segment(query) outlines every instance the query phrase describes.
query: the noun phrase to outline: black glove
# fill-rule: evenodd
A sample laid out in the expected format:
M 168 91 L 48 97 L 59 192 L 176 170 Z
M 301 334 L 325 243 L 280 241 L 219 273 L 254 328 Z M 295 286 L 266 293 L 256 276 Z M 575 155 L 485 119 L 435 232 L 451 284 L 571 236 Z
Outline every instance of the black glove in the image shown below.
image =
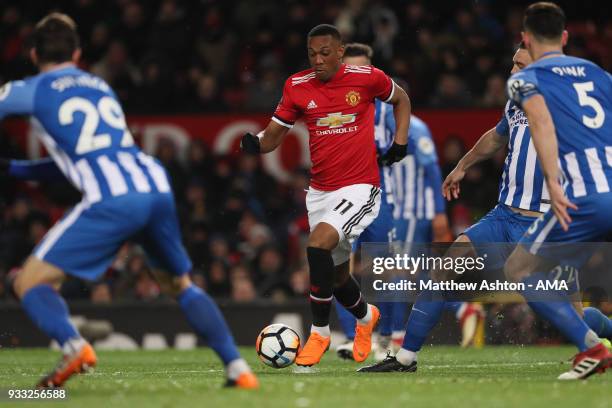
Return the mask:
M 392 146 L 383 154 L 378 158 L 378 162 L 379 166 L 388 166 L 401 160 L 407 155 L 407 145 L 401 145 L 393 142 Z
M 258 154 L 260 153 L 260 141 L 258 137 L 249 132 L 243 135 L 240 146 L 242 151 L 247 153 Z

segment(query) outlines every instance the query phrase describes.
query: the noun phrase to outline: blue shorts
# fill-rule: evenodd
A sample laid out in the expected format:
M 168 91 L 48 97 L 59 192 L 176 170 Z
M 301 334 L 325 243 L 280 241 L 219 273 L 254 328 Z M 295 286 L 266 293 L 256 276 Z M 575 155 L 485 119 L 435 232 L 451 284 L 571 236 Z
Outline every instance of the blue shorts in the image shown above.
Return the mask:
M 520 241 L 525 232 L 537 218 L 522 215 L 513 211 L 507 206 L 503 204 L 498 204 L 475 224 L 469 227 L 463 232 L 477 248 L 479 244 L 495 244 L 486 247 L 487 255 L 487 264 L 489 268 L 496 269 L 502 268 L 507 258 L 514 249 L 516 243 Z M 513 245 L 502 245 L 504 242 Z
M 562 261 L 567 264 L 578 267 L 591 256 L 584 245 L 562 245 L 558 243 L 603 242 L 612 230 L 612 218 L 609 211 L 612 206 L 612 193 L 601 193 L 578 198 L 569 198 L 577 206 L 578 210 L 569 209 L 568 213 L 572 219 L 568 231 L 564 231 L 553 212 L 549 211 L 533 222 L 519 242 L 532 254 L 557 261 Z M 550 243 L 557 243 L 557 245 L 550 245 Z
M 483 243 L 515 243 L 519 242 L 525 232 L 537 218 L 522 215 L 513 211 L 507 206 L 503 204 L 498 204 L 475 224 L 466 229 L 463 233 L 469 238 L 471 242 L 476 244 Z
M 381 200 L 381 204 L 378 215 L 375 219 L 360 235 L 357 240 L 355 240 L 352 247 L 352 251 L 355 252 L 361 248 L 361 243 L 388 243 L 393 242 L 395 234 L 392 212 L 392 206 L 383 200 Z
M 132 240 L 142 245 L 147 255 L 155 267 L 160 267 L 174 275 L 179 276 L 191 271 L 192 264 L 182 244 L 173 195 L 166 193 L 153 193 L 145 194 L 133 193 L 89 205 L 83 202 L 79 203 L 51 228 L 34 250 L 34 256 L 63 270 L 66 274 L 88 280 L 95 280 L 105 272 L 115 257 L 118 250 L 125 241 Z

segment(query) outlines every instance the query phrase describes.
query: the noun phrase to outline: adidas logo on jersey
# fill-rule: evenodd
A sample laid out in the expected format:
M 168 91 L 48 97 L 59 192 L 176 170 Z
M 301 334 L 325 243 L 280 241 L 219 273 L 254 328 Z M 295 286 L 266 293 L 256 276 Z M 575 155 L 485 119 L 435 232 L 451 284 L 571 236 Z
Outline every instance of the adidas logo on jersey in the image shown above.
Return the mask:
M 308 104 L 306 109 L 313 109 L 318 107 L 318 106 L 315 102 L 314 100 L 310 100 L 309 104 Z

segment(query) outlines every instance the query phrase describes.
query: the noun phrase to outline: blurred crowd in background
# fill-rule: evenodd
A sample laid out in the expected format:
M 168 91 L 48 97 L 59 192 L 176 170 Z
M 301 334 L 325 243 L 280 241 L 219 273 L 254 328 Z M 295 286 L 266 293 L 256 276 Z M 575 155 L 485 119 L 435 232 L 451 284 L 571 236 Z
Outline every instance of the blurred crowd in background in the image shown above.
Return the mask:
M 373 45 L 376 65 L 407 82 L 414 106 L 444 108 L 501 107 L 506 102 L 505 83 L 519 36 L 524 2 L 412 1 L 213 1 L 54 0 L 54 8 L 68 13 L 77 21 L 83 43 L 83 67 L 104 78 L 115 89 L 128 114 L 272 111 L 278 102 L 284 80 L 292 73 L 307 68 L 305 37 L 310 27 L 323 22 L 337 24 L 347 41 L 362 41 Z M 308 290 L 308 273 L 303 249 L 308 227 L 304 198 L 309 179 L 307 169 L 295 171 L 289 183 L 280 183 L 263 171 L 258 157 L 213 157 L 206 146 L 195 141 L 188 149 L 186 162 L 179 161 L 182 152 L 168 140 L 158 146 L 156 154 L 172 178 L 186 248 L 194 261 L 193 280 L 217 298 L 245 302 L 265 297 L 276 301 L 303 296 Z M 20 264 L 67 206 L 77 201 L 79 195 L 66 184 L 36 186 L 0 178 L 0 299 L 11 299 L 10 282 Z M 68 299 L 89 299 L 103 304 L 112 300 L 159 299 L 159 288 L 149 275 L 143 252 L 127 243 L 103 278 L 93 284 L 70 279 L 62 289 Z M 32 0 L 4 1 L 0 9 L 0 83 L 35 73 L 27 54 L 28 38 L 37 19 L 52 10 L 50 3 Z M 462 198 L 448 206 L 448 215 L 456 235 L 494 206 L 504 157 L 503 151 L 494 159 L 471 169 L 462 185 Z M 566 7 L 571 35 L 568 53 L 593 59 L 609 71 L 612 67 L 612 22 L 604 12 L 591 10 L 588 3 Z M 449 173 L 467 149 L 461 140 L 450 137 L 439 152 L 443 176 Z M 0 135 L 2 157 L 19 157 L 22 153 L 6 135 Z M 583 19 L 583 15 L 598 16 L 599 20 Z
M 22 77 L 33 72 L 25 45 L 36 21 L 52 9 L 67 12 L 77 21 L 83 45 L 83 67 L 104 78 L 115 89 L 128 113 L 218 112 L 225 111 L 269 111 L 277 105 L 286 76 L 308 67 L 305 36 L 318 23 L 333 23 L 340 29 L 346 41 L 358 41 L 371 44 L 375 50 L 374 63 L 391 75 L 403 79 L 408 85 L 415 107 L 501 107 L 505 102 L 505 80 L 511 67 L 511 57 L 520 39 L 522 12 L 527 1 L 478 1 L 334 0 L 288 1 L 260 0 L 57 0 L 50 2 L 35 0 L 3 0 L 0 10 L 0 82 Z M 590 58 L 610 71 L 612 67 L 612 22 L 609 9 L 600 2 L 587 0 L 582 2 L 560 1 L 569 19 L 570 41 L 566 50 L 569 54 Z
M 213 156 L 203 143 L 194 141 L 183 154 L 172 141 L 163 138 L 155 154 L 167 169 L 173 185 L 185 246 L 193 261 L 193 279 L 213 296 L 242 302 L 262 298 L 279 301 L 308 294 L 308 271 L 304 248 L 309 230 L 305 202 L 309 179 L 307 168 L 295 170 L 289 183 L 280 183 L 262 169 L 260 157 L 254 156 Z M 66 182 L 41 185 L 19 181 L 6 176 L 0 178 L 0 299 L 11 299 L 10 282 L 18 268 L 47 230 L 63 213 L 68 206 L 77 202 L 81 196 Z M 71 278 L 62 289 L 68 299 L 90 299 L 96 302 L 133 299 L 155 299 L 161 296 L 159 288 L 150 275 L 144 255 L 137 246 L 128 244 L 123 247 L 115 262 L 100 281 L 93 284 Z M 453 231 L 457 234 L 493 207 L 496 201 L 498 176 L 504 159 L 503 151 L 497 159 L 472 167 L 462 185 L 462 198 L 448 206 Z M 449 138 L 440 153 L 443 162 L 442 171 L 446 176 L 465 152 L 465 147 L 459 139 Z M 12 138 L 0 132 L 0 150 L 8 157 L 22 157 L 23 153 L 15 146 Z

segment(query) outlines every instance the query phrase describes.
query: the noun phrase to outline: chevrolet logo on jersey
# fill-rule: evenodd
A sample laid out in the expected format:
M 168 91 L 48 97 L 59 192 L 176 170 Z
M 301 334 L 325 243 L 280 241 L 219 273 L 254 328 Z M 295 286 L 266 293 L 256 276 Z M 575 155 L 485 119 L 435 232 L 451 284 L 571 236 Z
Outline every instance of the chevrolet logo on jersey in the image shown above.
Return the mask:
M 346 124 L 355 122 L 356 114 L 343 114 L 340 112 L 335 113 L 330 113 L 325 117 L 318 119 L 316 124 L 317 126 L 333 128 L 338 128 L 342 127 Z

